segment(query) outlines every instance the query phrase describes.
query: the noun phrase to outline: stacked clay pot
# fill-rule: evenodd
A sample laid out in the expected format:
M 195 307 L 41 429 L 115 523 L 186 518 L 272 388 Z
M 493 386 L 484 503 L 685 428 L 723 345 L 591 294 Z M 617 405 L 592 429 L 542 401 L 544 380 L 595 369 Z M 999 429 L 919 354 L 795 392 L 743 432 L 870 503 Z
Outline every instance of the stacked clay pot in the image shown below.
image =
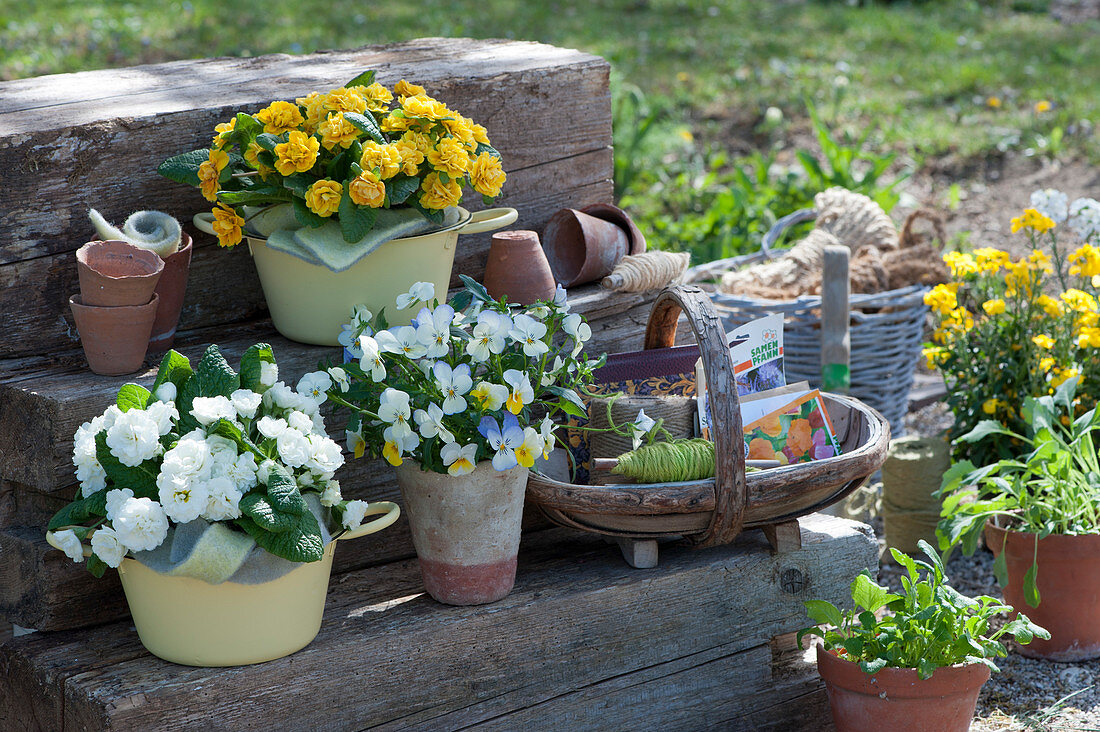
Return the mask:
M 157 254 L 120 240 L 90 241 L 77 251 L 77 257 L 80 294 L 71 296 L 69 302 L 89 366 L 93 372 L 103 375 L 121 375 L 137 371 L 143 365 L 160 300 L 155 291 L 165 266 L 163 261 Z

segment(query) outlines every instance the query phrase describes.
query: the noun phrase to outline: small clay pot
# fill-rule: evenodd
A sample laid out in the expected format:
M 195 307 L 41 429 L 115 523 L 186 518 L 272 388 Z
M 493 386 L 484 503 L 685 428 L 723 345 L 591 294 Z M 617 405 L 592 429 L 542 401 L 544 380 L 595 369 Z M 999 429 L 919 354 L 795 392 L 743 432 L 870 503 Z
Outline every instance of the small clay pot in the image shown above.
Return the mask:
M 161 353 L 172 347 L 185 295 L 192 252 L 192 239 L 187 233 L 182 232 L 179 250 L 163 260 L 164 268 L 155 291 L 160 300 L 149 343 L 149 353 Z
M 119 240 L 86 242 L 76 253 L 79 281 L 82 301 L 88 306 L 104 307 L 143 306 L 150 302 L 165 265 L 160 257 L 154 253 Z
M 109 307 L 84 305 L 81 295 L 71 295 L 69 302 L 79 333 L 83 349 L 91 370 L 97 374 L 113 376 L 133 373 L 141 368 L 146 354 L 150 334 L 160 299 L 153 293 L 152 299 L 144 305 Z
M 556 283 L 545 253 L 540 244 L 538 236 L 534 231 L 517 230 L 493 233 L 484 278 L 484 285 L 494 300 L 505 296 L 510 303 L 529 305 L 539 300 L 553 299 L 556 289 Z
M 987 523 L 984 530 L 986 544 L 997 557 L 1004 551 L 1008 582 L 1002 589 L 1005 602 L 1051 633 L 1050 640 L 1035 638 L 1029 645 L 1017 645 L 1018 652 L 1024 656 L 1062 662 L 1087 660 L 1100 657 L 1100 535 L 1050 535 L 1039 540 L 1036 548 L 1036 534 L 1012 531 Z M 1035 560 L 1038 564 L 1036 583 L 1040 596 L 1039 606 L 1035 609 L 1026 603 L 1023 590 L 1023 579 Z
M 630 250 L 630 241 L 626 231 L 618 225 L 575 209 L 562 209 L 551 218 L 546 227 L 544 236 L 546 255 L 555 279 L 566 288 L 598 280 L 610 273 L 614 267 Z
M 629 249 L 627 254 L 634 255 L 645 252 L 647 247 L 646 239 L 639 228 L 630 216 L 622 209 L 611 204 L 601 203 L 594 203 L 579 209 L 586 214 L 616 224 L 626 232 L 629 240 Z
M 887 667 L 873 674 L 865 673 L 858 664 L 838 657 L 817 644 L 818 670 L 825 684 L 833 719 L 838 732 L 911 732 L 966 732 L 970 727 L 980 689 L 990 677 L 990 669 L 983 664 L 977 663 L 938 668 L 929 679 L 920 679 L 917 670 Z

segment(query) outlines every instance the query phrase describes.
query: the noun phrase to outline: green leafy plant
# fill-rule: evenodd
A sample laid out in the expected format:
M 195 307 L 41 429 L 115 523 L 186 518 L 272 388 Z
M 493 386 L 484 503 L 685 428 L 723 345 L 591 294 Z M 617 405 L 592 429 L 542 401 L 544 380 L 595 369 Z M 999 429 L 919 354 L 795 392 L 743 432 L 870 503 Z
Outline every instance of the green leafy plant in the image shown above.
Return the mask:
M 886 667 L 915 668 L 921 678 L 929 678 L 937 668 L 963 663 L 981 663 L 998 672 L 993 659 L 1007 656 L 1007 651 L 1000 639 L 1011 635 L 1018 643 L 1027 644 L 1035 637 L 1049 639 L 1049 633 L 1021 614 L 994 631 L 990 621 L 997 615 L 1012 612 L 1013 608 L 990 596 L 966 597 L 949 586 L 940 555 L 924 540 L 918 544 L 930 562 L 916 560 L 895 549 L 891 549 L 892 555 L 907 571 L 902 577 L 903 593 L 899 595 L 876 583 L 866 572 L 857 576 L 851 586 L 853 609 L 843 612 L 827 601 L 811 600 L 804 603 L 809 617 L 819 624 L 799 631 L 798 643 L 808 634 L 821 637 L 827 650 L 842 658 L 858 663 L 864 672 L 872 674 Z
M 1003 516 L 1012 530 L 1035 534 L 1036 552 L 1038 540 L 1050 535 L 1100 534 L 1100 463 L 1093 434 L 1100 426 L 1100 413 L 1094 408 L 1072 420 L 1067 416 L 1075 413 L 1077 377 L 1064 382 L 1052 396 L 1025 398 L 1021 418 L 1028 427 L 1025 434 L 1016 433 L 995 420 L 983 420 L 970 432 L 958 438 L 963 442 L 976 442 L 994 433 L 1019 443 L 1021 456 L 978 467 L 969 461 L 958 462 L 945 474 L 940 491 L 943 518 L 937 530 L 941 549 L 961 544 L 967 556 L 974 552 L 986 521 Z M 1034 561 L 1024 577 L 1023 588 L 1027 603 L 1036 608 L 1041 599 L 1036 583 L 1039 568 Z M 1004 550 L 994 562 L 994 571 L 1002 587 L 1008 582 Z

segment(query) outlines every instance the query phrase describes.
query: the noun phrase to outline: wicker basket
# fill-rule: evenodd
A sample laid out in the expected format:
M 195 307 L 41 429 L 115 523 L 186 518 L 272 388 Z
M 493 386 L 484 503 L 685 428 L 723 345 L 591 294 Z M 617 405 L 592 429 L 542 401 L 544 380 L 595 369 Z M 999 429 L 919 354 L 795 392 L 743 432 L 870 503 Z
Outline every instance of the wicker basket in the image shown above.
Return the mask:
M 854 399 L 826 394 L 824 400 L 843 452 L 841 456 L 746 474 L 742 426 L 731 358 L 720 318 L 708 295 L 698 287 L 681 285 L 664 290 L 656 301 L 647 326 L 645 349 L 674 346 L 676 326 L 681 310 L 687 316 L 699 345 L 710 394 L 716 452 L 716 477 L 709 479 L 677 483 L 594 486 L 564 483 L 533 472 L 529 478 L 527 498 L 557 524 L 612 536 L 647 539 L 679 535 L 698 547 L 728 544 L 745 528 L 775 525 L 805 515 L 844 498 L 882 465 L 889 445 L 890 428 L 881 415 Z
M 895 436 L 900 436 L 904 430 L 903 419 L 908 410 L 909 394 L 920 353 L 928 307 L 922 301 L 927 288 L 915 285 L 876 294 L 853 294 L 850 298 L 850 394 L 881 412 L 887 419 Z M 821 297 L 805 296 L 790 301 L 776 301 L 711 292 L 727 330 L 732 330 L 751 320 L 773 313 L 784 313 L 784 366 L 788 383 L 805 380 L 815 387 L 821 384 Z M 778 255 L 772 247 L 788 226 L 815 218 L 814 210 L 806 209 L 780 219 L 764 238 L 761 251 L 751 255 L 712 262 L 693 269 L 690 278 L 695 280 L 715 276 L 744 264 Z

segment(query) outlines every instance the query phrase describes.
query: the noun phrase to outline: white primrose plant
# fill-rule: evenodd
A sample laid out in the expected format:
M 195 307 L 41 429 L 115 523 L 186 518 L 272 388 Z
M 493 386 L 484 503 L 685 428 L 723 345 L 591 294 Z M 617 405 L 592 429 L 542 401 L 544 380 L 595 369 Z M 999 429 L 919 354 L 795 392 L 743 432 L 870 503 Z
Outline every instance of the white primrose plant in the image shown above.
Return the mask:
M 348 448 L 356 456 L 384 457 L 394 467 L 411 458 L 426 470 L 458 476 L 472 472 L 477 464 L 488 460 L 497 471 L 533 466 L 538 457 L 548 458 L 556 446 L 555 418 L 564 414 L 587 419 L 586 407 L 580 396 L 603 360 L 588 360 L 581 353 L 592 332 L 579 314 L 571 313 L 564 289 L 559 287 L 554 298 L 524 307 L 493 300 L 479 283 L 463 275 L 464 289 L 448 303 L 439 303 L 432 283 L 420 282 L 397 298 L 397 310 L 420 307 L 413 324 L 388 328 L 383 313 L 376 315 L 357 307 L 340 338 L 353 359 L 342 367 L 307 375 L 313 384 L 329 381 L 328 399 L 352 411 L 347 432 Z
M 341 447 L 327 436 L 319 409 L 331 379 L 304 378 L 295 390 L 278 380 L 278 368 L 270 345 L 256 344 L 243 354 L 238 375 L 212 345 L 193 370 L 187 358 L 172 350 L 165 356 L 151 390 L 132 383 L 122 386 L 116 400 L 103 414 L 80 426 L 75 434 L 73 460 L 80 485 L 79 496 L 49 521 L 52 542 L 76 562 L 84 561 L 84 542 L 91 545 L 88 569 L 99 577 L 107 567 L 117 567 L 128 554 L 156 549 L 168 539 L 174 526 L 198 520 L 222 523 L 249 536 L 265 551 L 293 562 L 313 562 L 323 558 L 321 526 L 303 497 L 314 492 L 333 529 L 352 529 L 360 526 L 368 505 L 362 501 L 344 501 L 334 474 L 344 461 Z

